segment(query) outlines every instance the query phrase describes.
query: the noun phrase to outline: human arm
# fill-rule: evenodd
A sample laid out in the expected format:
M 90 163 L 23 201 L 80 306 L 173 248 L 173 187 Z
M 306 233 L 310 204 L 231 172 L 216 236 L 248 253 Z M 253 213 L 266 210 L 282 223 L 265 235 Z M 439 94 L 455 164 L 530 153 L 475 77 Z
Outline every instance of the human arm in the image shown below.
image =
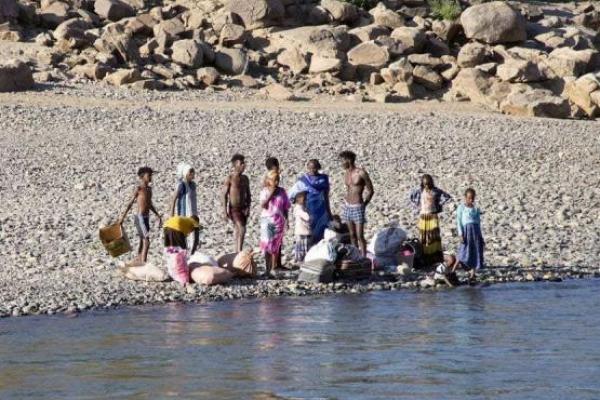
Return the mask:
M 462 241 L 464 242 L 462 218 L 464 207 L 461 203 L 457 209 L 456 213 L 456 217 L 457 227 L 458 234 Z
M 229 217 L 228 206 L 228 202 L 230 187 L 230 178 L 228 177 L 224 182 L 222 189 L 222 195 L 221 195 L 223 211 L 223 216 L 226 221 Z
M 125 211 L 119 219 L 118 222 L 119 225 L 122 225 L 127 215 L 131 209 L 137 198 L 138 194 L 138 189 L 136 188 L 135 190 L 132 198 L 128 204 Z
M 261 206 L 264 210 L 269 208 L 269 203 L 275 194 L 277 190 L 277 189 L 277 186 L 269 187 L 263 189 L 261 193 Z
M 174 216 L 178 197 L 179 197 L 180 192 L 180 188 L 178 185 L 178 187 L 174 193 L 172 199 L 171 205 L 170 216 Z
M 411 191 L 409 195 L 409 202 L 413 207 L 414 208 L 418 208 L 420 204 L 421 190 L 420 188 L 416 188 Z
M 438 203 L 440 207 L 441 207 L 450 202 L 453 200 L 451 196 L 447 193 L 439 189 L 437 189 L 438 193 Z
M 158 213 L 158 212 L 152 203 L 151 205 L 150 203 L 150 211 L 151 211 L 156 215 L 159 220 L 159 226 L 162 227 L 163 223 L 162 219 L 162 215 Z
M 367 206 L 370 202 L 371 201 L 374 194 L 374 188 L 370 177 L 368 173 L 364 170 L 362 170 L 361 175 L 365 182 L 365 189 L 364 206 Z
M 330 190 L 331 189 L 327 188 L 324 193 L 324 196 L 326 211 L 329 218 L 330 219 L 331 219 L 333 214 L 332 214 L 330 202 Z
M 247 218 L 249 216 L 250 212 L 251 205 L 252 199 L 249 180 L 246 176 L 245 178 L 246 182 L 245 187 L 245 203 L 244 212 Z

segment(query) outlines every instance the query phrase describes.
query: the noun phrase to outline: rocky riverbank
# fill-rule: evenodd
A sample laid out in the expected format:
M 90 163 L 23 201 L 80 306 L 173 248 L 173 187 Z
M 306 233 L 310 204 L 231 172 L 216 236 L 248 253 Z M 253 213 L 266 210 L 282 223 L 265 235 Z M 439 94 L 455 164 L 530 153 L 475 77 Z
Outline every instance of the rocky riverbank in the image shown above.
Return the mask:
M 91 81 L 143 90 L 224 90 L 251 89 L 255 97 L 283 101 L 306 100 L 322 94 L 355 102 L 410 102 L 419 99 L 436 99 L 449 102 L 467 101 L 511 115 L 563 118 L 596 118 L 600 113 L 600 6 L 595 2 L 552 4 L 547 3 L 459 0 L 203 0 L 148 1 L 137 0 L 0 0 L 0 92 L 26 90 L 40 83 L 59 81 L 69 84 Z
M 254 286 L 245 282 L 224 287 L 183 289 L 174 284 L 149 284 L 124 280 L 117 270 L 118 261 L 108 258 L 97 237 L 98 228 L 117 218 L 136 183 L 135 171 L 142 164 L 159 170 L 154 183 L 155 200 L 160 212 L 167 212 L 170 195 L 175 186 L 175 165 L 185 159 L 197 168 L 203 251 L 213 256 L 231 251 L 232 227 L 221 219 L 219 194 L 232 152 L 245 153 L 254 197 L 258 198 L 266 155 L 277 155 L 283 164 L 283 186 L 291 186 L 308 158 L 318 158 L 332 178 L 332 210 L 339 211 L 344 190 L 337 152 L 349 147 L 372 175 L 376 193 L 368 212 L 367 236 L 394 218 L 411 231 L 416 220 L 407 203 L 407 193 L 425 171 L 433 174 L 439 185 L 459 200 L 466 186 L 475 186 L 484 215 L 483 226 L 490 269 L 483 277 L 490 282 L 596 276 L 600 263 L 599 244 L 600 175 L 598 123 L 509 117 L 472 110 L 446 110 L 438 103 L 353 106 L 330 103 L 263 103 L 203 93 L 202 97 L 192 92 L 149 92 L 82 85 L 73 88 L 57 85 L 38 92 L 0 95 L 0 156 L 0 316 L 58 312 L 175 300 L 195 300 L 285 294 L 362 290 L 413 286 L 422 279 L 402 277 L 397 283 L 375 282 L 363 285 L 308 287 L 288 281 L 260 281 Z M 443 242 L 450 251 L 456 247 L 452 203 L 442 217 Z M 255 246 L 258 240 L 258 207 L 255 203 L 249 226 L 248 245 Z M 153 219 L 151 262 L 160 263 L 160 239 Z M 290 257 L 292 233 L 286 237 L 286 256 Z M 127 220 L 126 227 L 133 239 L 133 224 Z

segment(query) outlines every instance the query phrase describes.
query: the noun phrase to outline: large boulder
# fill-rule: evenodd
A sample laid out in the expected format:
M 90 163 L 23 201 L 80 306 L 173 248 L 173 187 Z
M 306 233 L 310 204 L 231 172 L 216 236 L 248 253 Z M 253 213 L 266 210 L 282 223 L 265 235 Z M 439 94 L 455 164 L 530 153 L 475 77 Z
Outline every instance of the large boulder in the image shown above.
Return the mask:
M 94 3 L 94 10 L 97 15 L 104 19 L 107 19 L 111 21 L 118 21 L 124 18 L 131 17 L 135 15 L 135 11 L 133 7 L 127 3 L 119 0 L 96 0 Z
M 527 39 L 526 28 L 526 21 L 522 15 L 505 2 L 501 1 L 494 1 L 492 2 L 474 5 L 466 9 L 461 15 L 460 20 L 467 38 L 481 41 L 489 44 L 521 42 Z
M 196 78 L 201 82 L 208 86 L 215 84 L 220 79 L 220 75 L 217 69 L 213 67 L 205 67 L 197 70 Z
M 237 24 L 227 23 L 222 28 L 220 32 L 219 39 L 219 43 L 224 46 L 231 47 L 235 45 L 245 43 L 247 37 L 245 28 L 242 26 Z
M 294 99 L 294 94 L 289 90 L 285 87 L 278 83 L 274 83 L 264 88 L 262 92 L 266 95 L 266 97 L 272 100 L 279 101 L 289 101 Z
M 110 74 L 105 77 L 105 81 L 114 86 L 119 86 L 132 83 L 138 81 L 142 79 L 140 72 L 136 69 L 120 69 Z
M 203 65 L 203 52 L 201 42 L 197 40 L 189 39 L 175 41 L 172 46 L 172 60 L 182 66 L 193 69 L 197 69 Z
M 534 62 L 515 58 L 505 60 L 507 61 L 497 67 L 496 74 L 501 80 L 509 82 L 537 82 L 547 79 L 543 69 L 540 65 Z
M 373 16 L 374 24 L 387 27 L 391 29 L 404 26 L 405 24 L 405 20 L 404 16 L 392 10 L 387 8 L 383 3 L 377 3 L 379 4 L 368 12 Z
M 593 74 L 589 73 L 581 77 L 576 80 L 568 81 L 565 86 L 563 93 L 563 96 L 569 99 L 574 104 L 580 108 L 590 117 L 595 117 L 599 115 L 600 99 L 600 74 Z
M 563 47 L 554 50 L 548 55 L 547 63 L 551 70 L 559 77 L 573 76 L 578 77 L 597 68 L 598 64 L 599 54 L 594 50 L 589 49 L 583 50 L 577 50 L 567 47 Z
M 463 68 L 452 81 L 452 93 L 461 97 L 467 98 L 476 104 L 480 104 L 494 109 L 498 109 L 501 101 L 511 92 L 510 84 L 505 82 L 500 81 L 481 70 L 476 68 Z
M 19 6 L 16 0 L 0 0 L 0 24 L 7 22 L 12 22 L 16 21 L 19 16 Z
M 115 56 L 120 63 L 130 62 L 137 63 L 140 61 L 140 57 L 139 50 L 136 43 L 131 36 L 130 32 L 125 29 L 121 24 L 111 24 L 106 27 L 101 37 L 94 42 L 94 47 L 99 51 L 106 54 L 111 54 Z
M 280 53 L 277 58 L 277 62 L 281 65 L 288 67 L 294 74 L 299 74 L 305 71 L 308 67 L 307 57 L 300 50 L 295 47 L 287 49 Z
M 75 19 L 70 19 L 62 23 L 53 31 L 53 36 L 57 41 L 62 39 L 67 40 L 72 39 L 76 40 L 81 41 L 85 40 L 85 32 L 93 26 L 81 18 L 73 18 Z
M 369 41 L 360 44 L 351 49 L 347 54 L 349 64 L 357 66 L 367 66 L 375 68 L 380 68 L 386 65 L 390 59 L 389 53 L 386 47 L 380 45 L 375 41 Z
M 335 72 L 339 72 L 342 68 L 343 63 L 340 59 L 332 57 L 326 57 L 318 55 L 312 55 L 310 65 L 309 72 L 315 74 L 329 72 L 333 73 Z
M 34 81 L 32 72 L 28 65 L 21 61 L 15 60 L 8 60 L 10 61 L 0 63 L 0 92 L 13 92 L 27 90 L 32 88 L 34 84 Z
M 553 95 L 551 91 L 540 89 L 533 89 L 522 92 L 516 92 L 509 94 L 500 106 L 502 112 L 510 115 L 536 117 L 559 118 L 568 118 L 571 112 L 569 104 L 567 100 Z
M 478 42 L 470 42 L 461 47 L 458 54 L 457 59 L 457 64 L 461 67 L 474 67 L 478 65 L 482 64 L 486 62 L 490 56 L 490 52 L 486 46 Z
M 227 7 L 230 12 L 238 16 L 242 21 L 246 29 L 254 29 L 266 27 L 276 24 L 282 20 L 285 14 L 285 8 L 280 0 L 245 0 L 241 1 L 237 0 L 230 0 Z
M 185 25 L 181 19 L 177 17 L 164 20 L 153 26 L 153 33 L 156 38 L 163 37 L 168 43 L 173 41 L 186 31 Z
M 381 69 L 380 73 L 383 79 L 388 85 L 392 86 L 399 82 L 407 82 L 412 83 L 413 73 L 413 67 L 411 63 L 406 58 L 402 58 L 392 63 L 386 68 Z
M 413 27 L 400 27 L 393 30 L 390 36 L 402 43 L 405 48 L 405 53 L 418 52 L 422 51 L 427 42 L 427 38 L 424 32 L 417 28 Z
M 431 68 L 427 66 L 421 65 L 415 66 L 412 72 L 413 78 L 416 83 L 420 84 L 426 88 L 433 91 L 441 89 L 443 82 L 443 78 L 435 71 Z
M 358 15 L 358 11 L 357 7 L 349 3 L 344 1 L 334 0 L 321 0 L 321 5 L 330 15 L 332 20 L 337 22 L 346 23 L 352 23 L 357 19 Z
M 248 63 L 248 58 L 246 52 L 240 49 L 234 48 L 221 48 L 215 52 L 215 66 L 223 72 L 230 75 L 241 75 L 246 71 Z
M 46 6 L 41 8 L 40 17 L 43 24 L 48 27 L 53 29 L 63 22 L 68 19 L 69 11 L 69 5 L 63 2 L 59 1 L 55 1 Z

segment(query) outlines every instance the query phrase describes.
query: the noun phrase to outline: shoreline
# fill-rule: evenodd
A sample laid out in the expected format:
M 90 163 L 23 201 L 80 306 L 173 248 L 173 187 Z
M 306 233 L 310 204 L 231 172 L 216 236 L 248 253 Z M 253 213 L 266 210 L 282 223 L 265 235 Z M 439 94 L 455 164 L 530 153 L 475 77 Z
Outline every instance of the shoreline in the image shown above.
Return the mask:
M 183 287 L 176 282 L 151 282 L 135 281 L 141 286 L 155 288 L 155 298 L 142 301 L 110 302 L 88 306 L 60 306 L 56 309 L 34 308 L 36 307 L 14 308 L 8 313 L 0 311 L 0 318 L 51 315 L 59 314 L 70 315 L 91 311 L 109 311 L 142 305 L 150 307 L 171 304 L 203 304 L 230 300 L 275 298 L 280 297 L 306 297 L 327 296 L 343 294 L 362 294 L 375 291 L 387 291 L 410 290 L 418 291 L 449 290 L 469 285 L 466 281 L 466 273 L 460 270 L 458 274 L 461 284 L 452 288 L 440 282 L 432 285 L 427 281 L 425 273 L 417 272 L 404 276 L 396 274 L 388 274 L 374 275 L 369 279 L 358 281 L 341 280 L 326 284 L 307 283 L 290 279 L 267 280 L 263 279 L 236 279 L 226 285 L 205 286 L 193 283 Z M 510 267 L 492 267 L 479 271 L 477 283 L 471 287 L 482 289 L 488 287 L 505 283 L 560 282 L 584 279 L 588 280 L 600 278 L 600 268 L 582 267 L 544 267 L 532 268 Z

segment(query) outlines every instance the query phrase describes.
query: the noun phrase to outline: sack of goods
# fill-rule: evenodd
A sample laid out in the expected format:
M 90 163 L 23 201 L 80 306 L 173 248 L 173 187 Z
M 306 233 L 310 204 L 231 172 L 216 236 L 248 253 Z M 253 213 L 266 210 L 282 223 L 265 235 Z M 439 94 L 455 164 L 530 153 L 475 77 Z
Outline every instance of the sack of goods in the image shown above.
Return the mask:
M 130 267 L 126 266 L 121 268 L 120 271 L 125 278 L 132 280 L 150 282 L 163 282 L 168 280 L 169 276 L 166 271 L 150 263 L 146 263 L 145 265 L 136 267 Z
M 334 264 L 325 260 L 317 260 L 313 261 L 305 262 L 301 265 L 298 280 L 299 281 L 314 283 L 328 283 L 332 282 L 335 270 Z
M 126 233 L 120 224 L 115 224 L 99 229 L 99 236 L 102 243 L 105 248 L 112 257 L 118 257 L 131 251 L 132 249 Z
M 332 263 L 336 261 L 337 255 L 335 241 L 329 241 L 324 239 L 319 242 L 310 248 L 305 257 L 305 262 L 318 261 L 327 261 Z
M 190 279 L 189 268 L 187 262 L 187 251 L 178 247 L 166 247 L 165 250 L 165 257 L 167 266 L 167 270 L 169 275 L 173 280 L 178 282 L 184 285 L 189 283 Z
M 341 279 L 346 279 L 355 280 L 366 279 L 370 277 L 372 273 L 372 262 L 369 258 L 364 258 L 359 261 L 344 259 L 340 261 L 336 264 L 336 276 Z
M 407 239 L 407 235 L 406 231 L 399 227 L 397 223 L 395 223 L 390 226 L 377 231 L 376 233 L 369 243 L 367 249 L 369 253 L 375 255 L 375 261 L 378 267 L 384 267 L 398 264 L 398 255 L 401 249 L 403 242 Z

